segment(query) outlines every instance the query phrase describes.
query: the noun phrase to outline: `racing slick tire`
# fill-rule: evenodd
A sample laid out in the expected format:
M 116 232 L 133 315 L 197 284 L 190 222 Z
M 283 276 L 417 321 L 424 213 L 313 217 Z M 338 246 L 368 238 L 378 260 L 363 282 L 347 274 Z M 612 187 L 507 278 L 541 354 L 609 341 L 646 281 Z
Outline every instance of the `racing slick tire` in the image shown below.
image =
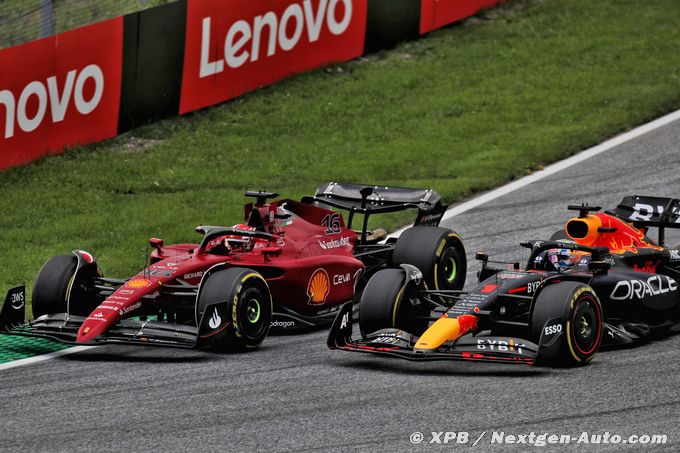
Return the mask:
M 539 293 L 533 305 L 530 324 L 532 340 L 539 345 L 539 355 L 536 360 L 537 364 L 572 367 L 585 365 L 589 363 L 597 351 L 602 341 L 603 329 L 602 307 L 598 298 L 593 289 L 589 286 L 579 282 L 563 281 L 545 286 Z M 558 320 L 554 325 L 545 326 L 548 321 L 553 319 Z M 551 347 L 542 347 L 540 343 L 543 336 L 543 343 Z
M 571 240 L 566 233 L 566 230 L 562 229 L 557 231 L 550 236 L 550 241 L 557 241 L 564 240 L 571 241 Z
M 257 349 L 267 336 L 270 327 L 273 309 L 272 300 L 268 286 L 264 278 L 254 270 L 246 268 L 228 268 L 209 273 L 202 281 L 196 304 L 196 320 L 199 325 L 199 338 L 202 343 L 217 351 L 224 352 L 239 352 Z
M 402 330 L 414 335 L 419 336 L 426 330 L 429 324 L 430 307 L 428 302 L 422 301 L 414 305 L 412 302 L 415 295 L 416 286 L 414 282 L 406 280 L 406 272 L 402 269 L 390 269 L 381 270 L 374 274 L 365 287 L 359 305 L 359 320 L 360 330 L 363 336 L 387 328 L 394 328 Z
M 77 258 L 73 256 L 54 256 L 43 265 L 35 281 L 32 294 L 32 310 L 35 318 L 46 314 L 63 313 L 69 311 L 69 315 L 86 316 L 99 304 L 97 300 L 88 301 L 80 285 L 86 272 L 79 272 L 78 281 L 73 282 L 71 290 L 71 306 L 68 308 L 68 296 L 67 292 L 72 280 L 76 277 Z
M 395 245 L 390 266 L 395 268 L 402 264 L 410 264 L 416 266 L 422 273 L 428 289 L 441 290 L 460 290 L 464 286 L 467 269 L 467 261 L 464 246 L 458 234 L 451 230 L 439 227 L 423 226 L 416 226 L 408 229 L 401 234 Z M 442 301 L 446 303 L 451 301 Z

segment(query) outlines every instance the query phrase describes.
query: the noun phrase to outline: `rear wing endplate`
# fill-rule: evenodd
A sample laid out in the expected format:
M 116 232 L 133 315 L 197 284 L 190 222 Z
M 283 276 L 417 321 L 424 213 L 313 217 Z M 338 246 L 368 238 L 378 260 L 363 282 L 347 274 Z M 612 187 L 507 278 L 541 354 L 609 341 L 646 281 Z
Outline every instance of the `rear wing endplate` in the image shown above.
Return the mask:
M 659 228 L 659 245 L 663 245 L 665 237 L 664 232 L 664 228 L 680 228 L 680 199 L 662 197 L 644 196 L 633 195 L 624 197 L 615 210 L 610 213 L 624 220 L 631 222 L 637 227 L 654 227 Z

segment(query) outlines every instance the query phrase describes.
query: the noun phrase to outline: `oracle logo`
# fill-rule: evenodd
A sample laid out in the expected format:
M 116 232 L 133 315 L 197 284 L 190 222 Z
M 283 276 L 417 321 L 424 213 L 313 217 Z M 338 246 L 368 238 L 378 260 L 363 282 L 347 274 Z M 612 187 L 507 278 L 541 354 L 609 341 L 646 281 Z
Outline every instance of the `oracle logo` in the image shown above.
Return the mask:
M 208 77 L 223 72 L 226 65 L 231 68 L 239 68 L 248 61 L 253 62 L 260 60 L 260 48 L 266 28 L 267 33 L 266 53 L 268 58 L 274 55 L 280 50 L 286 52 L 295 48 L 302 38 L 304 30 L 310 43 L 318 42 L 324 23 L 330 33 L 337 36 L 343 34 L 348 28 L 352 20 L 353 10 L 353 0 L 320 0 L 315 10 L 311 0 L 305 0 L 300 3 L 292 3 L 282 12 L 280 19 L 273 10 L 254 17 L 251 23 L 245 20 L 238 20 L 229 27 L 224 38 L 223 58 L 210 62 L 211 16 L 202 18 L 202 30 L 200 68 L 200 78 Z M 338 19 L 338 11 L 343 12 L 342 18 Z M 345 7 L 339 10 L 340 3 Z
M 8 90 L 0 90 L 0 104 L 5 110 L 4 138 L 8 139 L 15 135 L 15 124 L 24 132 L 32 132 L 42 124 L 48 112 L 48 105 L 52 123 L 58 123 L 64 120 L 72 98 L 76 110 L 83 115 L 87 115 L 93 112 L 99 104 L 103 96 L 105 82 L 103 70 L 97 64 L 91 64 L 80 70 L 72 70 L 67 73 L 64 81 L 60 84 L 56 76 L 51 76 L 44 81 L 33 81 L 26 85 L 17 99 L 14 93 Z M 37 102 L 37 109 L 26 108 L 33 97 Z M 94 84 L 94 90 L 85 90 L 86 84 L 90 79 Z

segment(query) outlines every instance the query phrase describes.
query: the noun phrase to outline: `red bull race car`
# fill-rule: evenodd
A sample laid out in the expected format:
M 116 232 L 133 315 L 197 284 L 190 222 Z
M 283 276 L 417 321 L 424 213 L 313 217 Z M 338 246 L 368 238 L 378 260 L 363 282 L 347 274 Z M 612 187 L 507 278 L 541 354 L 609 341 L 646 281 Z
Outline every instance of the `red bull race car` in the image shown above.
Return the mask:
M 148 266 L 131 278 L 105 278 L 93 254 L 79 249 L 68 256 L 56 256 L 47 261 L 38 274 L 32 294 L 33 321 L 24 323 L 24 293 L 21 287 L 10 291 L 0 319 L 10 334 L 40 336 L 80 344 L 121 343 L 160 345 L 192 348 L 208 346 L 218 350 L 245 350 L 259 347 L 271 328 L 286 331 L 330 324 L 342 304 L 353 300 L 365 285 L 365 280 L 381 268 L 410 262 L 422 268 L 430 284 L 445 290 L 460 289 L 464 283 L 466 270 L 465 250 L 459 237 L 453 231 L 437 227 L 446 206 L 441 204 L 440 195 L 432 190 L 326 183 L 319 187 L 315 195 L 297 201 L 286 199 L 268 202 L 278 194 L 263 192 L 247 192 L 256 201 L 245 205 L 245 223 L 231 227 L 201 226 L 195 230 L 202 235 L 201 243 L 165 245 L 162 239 L 152 238 Z M 368 230 L 368 218 L 374 214 L 405 210 L 418 209 L 417 221 L 400 240 L 386 240 L 384 230 Z M 353 231 L 352 224 L 356 216 L 363 217 L 362 229 Z M 347 224 L 334 208 L 348 211 Z
M 431 288 L 416 265 L 403 264 L 398 268 L 380 270 L 369 281 L 361 299 L 359 314 L 360 339 L 352 340 L 352 317 L 347 306 L 339 312 L 329 334 L 328 345 L 331 349 L 369 353 L 412 360 L 465 360 L 470 361 L 533 364 L 538 363 L 562 366 L 586 365 L 601 346 L 625 345 L 680 331 L 680 250 L 664 246 L 665 228 L 680 228 L 680 199 L 632 196 L 625 198 L 613 212 L 599 213 L 600 207 L 569 206 L 580 214 L 566 223 L 566 229 L 555 234 L 551 240 L 525 242 L 521 245 L 532 250 L 524 269 L 517 263 L 506 263 L 505 267 L 495 268 L 484 254 L 476 254 L 482 265 L 479 285 L 469 292 Z M 646 235 L 650 227 L 658 228 L 659 236 L 656 242 Z

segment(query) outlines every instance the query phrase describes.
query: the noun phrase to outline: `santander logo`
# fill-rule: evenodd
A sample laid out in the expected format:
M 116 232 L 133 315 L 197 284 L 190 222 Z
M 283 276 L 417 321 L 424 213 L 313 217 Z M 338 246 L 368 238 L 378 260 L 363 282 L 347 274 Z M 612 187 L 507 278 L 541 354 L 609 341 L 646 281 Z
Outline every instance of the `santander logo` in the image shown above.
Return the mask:
M 88 115 L 96 109 L 102 99 L 105 83 L 104 74 L 100 66 L 91 64 L 79 71 L 74 69 L 68 72 L 63 80 L 58 80 L 56 76 L 49 77 L 45 80 L 36 80 L 27 84 L 19 94 L 8 90 L 0 90 L 0 104 L 5 109 L 4 138 L 12 138 L 15 134 L 17 128 L 26 133 L 34 132 L 45 120 L 48 115 L 52 123 L 58 123 L 63 121 L 71 103 L 81 115 Z
M 291 3 L 283 12 L 280 17 L 273 10 L 256 16 L 251 21 L 239 20 L 230 25 L 224 36 L 223 57 L 210 62 L 212 17 L 202 18 L 200 69 L 200 79 L 224 72 L 225 64 L 230 68 L 239 68 L 249 61 L 255 62 L 264 57 L 261 53 L 261 45 L 266 38 L 265 52 L 267 57 L 272 57 L 278 53 L 291 51 L 305 38 L 310 44 L 319 40 L 322 30 L 326 29 L 332 34 L 337 36 L 342 34 L 349 28 L 353 14 L 353 0 L 304 0 L 301 2 Z

